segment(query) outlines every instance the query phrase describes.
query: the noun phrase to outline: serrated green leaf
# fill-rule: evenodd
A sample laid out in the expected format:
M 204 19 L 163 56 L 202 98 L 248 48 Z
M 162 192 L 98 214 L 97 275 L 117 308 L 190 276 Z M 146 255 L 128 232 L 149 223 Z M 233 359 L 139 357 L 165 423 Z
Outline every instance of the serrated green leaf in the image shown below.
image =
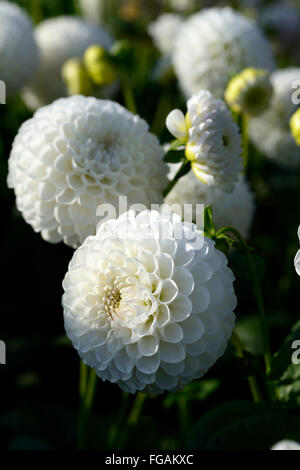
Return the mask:
M 256 404 L 244 401 L 235 401 L 220 405 L 202 417 L 192 429 L 188 436 L 186 446 L 188 449 L 207 450 L 265 450 L 270 449 L 272 445 L 280 440 L 289 438 L 300 439 L 300 418 L 293 416 L 286 412 L 266 404 Z

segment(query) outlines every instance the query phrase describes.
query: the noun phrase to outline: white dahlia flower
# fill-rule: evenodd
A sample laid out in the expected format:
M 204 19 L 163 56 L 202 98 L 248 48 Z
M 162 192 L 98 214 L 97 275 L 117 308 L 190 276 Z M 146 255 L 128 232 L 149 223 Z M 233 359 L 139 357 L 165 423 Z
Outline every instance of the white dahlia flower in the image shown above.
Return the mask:
M 8 185 L 15 190 L 17 207 L 22 213 L 26 221 L 47 241 L 55 243 L 62 240 L 69 245 L 76 247 L 89 235 L 94 234 L 99 217 L 95 214 L 99 204 L 112 204 L 118 211 L 119 203 L 119 196 L 127 196 L 127 204 L 141 203 L 148 207 L 152 203 L 160 203 L 162 199 L 161 192 L 167 182 L 166 174 L 168 166 L 162 161 L 163 151 L 156 137 L 148 131 L 148 125 L 144 120 L 128 111 L 120 105 L 111 101 L 77 95 L 67 98 L 62 98 L 45 107 L 39 109 L 34 116 L 22 125 L 15 139 L 9 161 Z
M 62 69 L 63 65 L 68 59 L 76 57 L 82 57 L 85 51 L 90 45 L 95 44 L 108 48 L 112 45 L 113 41 L 110 35 L 103 26 L 93 24 L 82 19 L 70 16 L 62 16 L 45 20 L 36 27 L 35 32 L 35 37 L 40 50 L 40 65 L 32 81 L 24 91 L 23 96 L 26 103 L 30 108 L 34 109 L 47 104 L 60 97 L 68 96 L 67 89 L 62 77 Z M 103 95 L 108 96 L 115 88 L 109 87 L 103 90 Z
M 300 250 L 298 250 L 298 252 L 296 254 L 294 261 L 295 268 L 298 275 L 300 276 Z M 298 237 L 300 241 L 300 227 L 299 225 L 298 232 Z
M 106 17 L 107 4 L 107 0 L 79 0 L 79 6 L 84 17 L 88 20 L 92 22 L 96 22 L 97 23 L 105 21 Z
M 255 207 L 254 200 L 254 195 L 250 189 L 243 175 L 240 176 L 231 193 L 222 192 L 217 188 L 208 186 L 197 179 L 191 170 L 189 173 L 180 178 L 165 199 L 165 203 L 169 205 L 171 210 L 186 217 L 190 221 L 196 221 L 196 204 L 203 204 L 212 208 L 214 222 L 217 229 L 227 226 L 232 226 L 236 228 L 244 238 L 248 238 L 250 229 L 254 214 Z M 171 164 L 168 178 L 172 181 L 181 164 Z
M 170 132 L 176 137 L 185 141 L 186 147 L 185 155 L 191 162 L 192 168 L 196 176 L 204 183 L 210 186 L 214 186 L 221 190 L 228 192 L 232 191 L 242 169 L 241 146 L 241 138 L 237 124 L 234 121 L 230 112 L 222 100 L 214 98 L 210 92 L 206 91 L 201 91 L 190 98 L 187 103 L 187 113 L 186 118 L 180 110 L 173 110 L 167 117 L 166 124 Z
M 271 450 L 300 450 L 300 443 L 290 440 L 282 440 L 275 444 L 271 447 Z
M 0 79 L 5 82 L 7 97 L 19 91 L 31 78 L 38 64 L 38 49 L 33 34 L 33 25 L 26 12 L 14 4 L 2 0 L 0 3 Z
M 300 148 L 295 142 L 290 130 L 290 120 L 299 105 L 293 104 L 292 97 L 294 93 L 296 98 L 299 98 L 299 94 L 296 89 L 292 87 L 293 82 L 300 79 L 300 68 L 286 68 L 288 69 L 278 70 L 271 75 L 271 82 L 273 86 L 273 96 L 269 107 L 267 111 L 256 118 L 250 120 L 249 133 L 251 140 L 258 149 L 269 158 L 286 167 L 300 167 Z
M 236 299 L 233 287 L 234 276 L 228 267 L 225 255 L 214 247 L 214 242 L 203 237 L 193 224 L 183 224 L 176 214 L 143 211 L 138 215 L 131 210 L 117 219 L 108 221 L 100 226 L 95 236 L 87 238 L 82 246 L 75 252 L 63 283 L 64 291 L 63 301 L 66 332 L 83 361 L 95 370 L 100 378 L 117 384 L 124 390 L 130 392 L 142 391 L 156 394 L 166 390 L 177 390 L 192 380 L 202 377 L 224 352 L 234 327 Z M 201 248 L 195 249 L 192 239 L 202 240 Z
M 210 90 L 216 97 L 223 97 L 226 86 L 230 78 L 245 68 L 249 67 L 262 68 L 272 70 L 275 66 L 271 47 L 258 28 L 253 22 L 241 14 L 228 7 L 224 8 L 211 8 L 205 9 L 189 17 L 181 27 L 175 43 L 173 57 L 174 68 L 183 91 L 187 97 L 203 89 Z
M 171 13 L 164 13 L 157 18 L 154 22 L 150 23 L 148 27 L 148 31 L 153 40 L 155 45 L 162 55 L 171 55 L 173 51 L 174 45 L 175 40 L 183 20 L 181 16 L 177 14 Z

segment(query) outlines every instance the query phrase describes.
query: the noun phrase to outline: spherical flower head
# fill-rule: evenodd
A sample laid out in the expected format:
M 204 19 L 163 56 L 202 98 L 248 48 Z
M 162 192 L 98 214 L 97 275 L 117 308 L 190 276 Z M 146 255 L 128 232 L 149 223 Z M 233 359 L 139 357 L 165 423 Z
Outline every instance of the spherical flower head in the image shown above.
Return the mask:
M 197 222 L 197 204 L 204 204 L 205 207 L 211 206 L 213 213 L 213 218 L 215 226 L 217 230 L 227 226 L 234 226 L 246 240 L 248 237 L 255 210 L 254 195 L 250 189 L 248 184 L 243 175 L 240 175 L 236 183 L 232 192 L 228 193 L 202 183 L 191 170 L 190 172 L 180 178 L 165 199 L 171 210 L 179 214 L 185 220 Z M 171 164 L 169 168 L 168 178 L 172 181 L 181 164 Z
M 96 45 L 92 45 L 85 51 L 83 59 L 86 69 L 93 83 L 99 86 L 105 86 L 110 84 L 114 82 L 117 77 L 117 73 L 116 68 L 111 59 L 107 51 L 102 47 Z
M 244 113 L 250 116 L 258 116 L 268 108 L 273 92 L 273 88 L 270 79 L 270 75 L 268 71 L 263 69 L 247 68 L 231 79 L 228 84 L 225 93 L 225 100 L 232 110 L 238 113 Z
M 143 391 L 156 394 L 166 390 L 174 391 L 181 388 L 190 381 L 202 377 L 224 352 L 234 327 L 236 299 L 233 287 L 234 276 L 228 267 L 225 255 L 216 249 L 212 240 L 203 237 L 193 224 L 183 224 L 178 216 L 172 213 L 161 213 L 154 211 L 143 211 L 137 214 L 130 210 L 118 218 L 101 224 L 94 237 L 88 237 L 83 244 L 74 254 L 63 282 L 64 293 L 63 298 L 65 328 L 68 336 L 84 362 L 94 369 L 100 378 L 117 384 L 127 392 Z M 202 242 L 196 249 L 192 242 L 196 239 Z
M 164 13 L 148 26 L 148 33 L 152 38 L 155 45 L 162 55 L 171 55 L 173 51 L 174 46 L 174 42 L 183 21 L 181 16 L 177 14 L 173 13 Z
M 53 243 L 63 241 L 68 245 L 76 247 L 89 235 L 94 235 L 97 223 L 107 214 L 107 208 L 97 215 L 97 208 L 102 204 L 111 204 L 115 209 L 118 216 L 119 196 L 126 196 L 128 207 L 136 203 L 144 204 L 148 208 L 150 204 L 160 203 L 162 199 L 161 193 L 167 182 L 166 174 L 168 166 L 162 161 L 163 151 L 156 137 L 148 131 L 148 125 L 144 120 L 128 111 L 120 105 L 111 101 L 75 95 L 71 97 L 60 99 L 45 107 L 39 109 L 34 116 L 22 125 L 15 139 L 9 161 L 8 185 L 15 190 L 17 207 L 22 213 L 25 220 L 46 240 Z
M 283 440 L 278 442 L 271 447 L 271 450 L 300 450 L 300 443 L 290 440 Z
M 93 24 L 85 20 L 67 15 L 48 19 L 38 24 L 35 30 L 35 38 L 39 47 L 41 57 L 39 67 L 32 81 L 23 94 L 26 104 L 31 108 L 35 109 L 50 103 L 60 97 L 68 96 L 68 91 L 61 75 L 62 66 L 67 60 L 75 57 L 82 58 L 85 51 L 90 45 L 97 44 L 105 48 L 109 48 L 113 43 L 112 37 L 103 26 Z M 115 90 L 115 87 L 109 87 L 101 90 L 102 97 L 110 97 Z
M 74 58 L 69 60 L 63 65 L 62 72 L 62 76 L 66 84 L 69 95 L 79 94 L 87 96 L 91 95 L 93 91 L 93 85 L 89 77 L 87 72 L 81 59 Z
M 25 10 L 10 2 L 2 1 L 0 3 L 0 79 L 5 82 L 7 96 L 13 95 L 29 82 L 37 67 L 38 63 L 38 49 L 33 34 L 33 25 Z
M 295 141 L 298 146 L 300 146 L 300 107 L 292 116 L 290 122 L 291 131 Z
M 202 91 L 197 94 L 192 96 L 187 103 L 187 113 L 185 117 L 180 110 L 173 110 L 167 118 L 166 124 L 169 130 L 179 139 L 186 143 L 186 147 L 185 154 L 187 159 L 191 161 L 191 165 L 194 172 L 198 179 L 204 183 L 218 188 L 223 191 L 230 192 L 232 191 L 242 169 L 241 148 L 241 138 L 238 128 L 225 104 L 222 100 L 214 98 L 210 92 L 206 91 Z
M 300 250 L 298 250 L 298 252 L 296 254 L 294 261 L 295 269 L 298 275 L 300 276 Z M 298 232 L 298 237 L 300 241 L 300 227 L 299 225 Z
M 292 135 L 290 125 L 290 120 L 298 107 L 297 101 L 293 100 L 293 94 L 297 99 L 297 90 L 293 86 L 294 82 L 300 79 L 300 68 L 286 68 L 288 69 L 279 70 L 271 74 L 271 81 L 273 88 L 273 95 L 268 109 L 258 117 L 250 119 L 249 132 L 250 139 L 260 152 L 277 163 L 285 167 L 296 168 L 300 166 L 300 150 L 295 141 Z
M 224 8 L 212 8 L 204 9 L 188 18 L 181 27 L 176 38 L 173 55 L 174 68 L 181 87 L 187 97 L 203 89 L 211 91 L 217 97 L 222 99 L 229 79 L 247 67 L 263 68 L 273 70 L 275 65 L 271 47 L 258 28 L 253 22 L 241 14 L 228 7 Z

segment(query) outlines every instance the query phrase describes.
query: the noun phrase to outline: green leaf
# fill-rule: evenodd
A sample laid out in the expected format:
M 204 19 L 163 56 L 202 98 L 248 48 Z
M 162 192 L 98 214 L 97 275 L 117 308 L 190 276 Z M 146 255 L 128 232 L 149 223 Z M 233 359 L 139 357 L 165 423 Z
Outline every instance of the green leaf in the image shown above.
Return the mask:
M 165 162 L 170 163 L 177 163 L 184 160 L 185 158 L 184 150 L 182 149 L 180 150 L 171 150 L 166 153 L 163 159 Z
M 232 401 L 234 402 L 225 403 L 217 407 L 202 417 L 192 429 L 188 436 L 186 446 L 188 449 L 207 450 L 265 450 L 270 449 L 272 445 L 280 440 L 288 438 L 298 440 L 300 439 L 300 418 L 293 416 L 286 412 L 266 404 L 256 404 L 244 401 Z
M 295 340 L 300 340 L 300 321 L 298 321 L 293 327 L 288 335 L 280 349 L 276 352 L 272 358 L 270 370 L 269 375 L 269 380 L 279 380 L 287 370 L 292 364 L 292 355 L 294 351 L 292 345 Z
M 169 408 L 181 398 L 184 398 L 189 401 L 196 400 L 202 401 L 206 399 L 218 389 L 220 385 L 220 381 L 217 379 L 202 379 L 202 380 L 190 382 L 181 390 L 177 392 L 172 392 L 168 393 L 164 401 L 164 407 Z

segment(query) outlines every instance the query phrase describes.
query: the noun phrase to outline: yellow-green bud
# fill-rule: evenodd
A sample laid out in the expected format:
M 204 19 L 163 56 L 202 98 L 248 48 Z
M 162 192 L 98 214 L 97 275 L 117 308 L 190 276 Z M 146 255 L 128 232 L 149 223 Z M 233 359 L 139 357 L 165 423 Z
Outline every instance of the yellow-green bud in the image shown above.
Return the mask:
M 85 66 L 90 77 L 94 84 L 101 86 L 105 86 L 110 84 L 116 80 L 117 76 L 117 71 L 115 66 L 109 56 L 108 52 L 100 46 L 94 45 L 88 48 L 85 53 L 83 59 Z
M 300 107 L 293 115 L 290 120 L 290 124 L 291 132 L 297 145 L 300 146 Z
M 246 68 L 230 80 L 225 91 L 225 100 L 229 106 L 234 112 L 247 114 L 251 116 L 257 116 L 264 112 L 268 107 L 272 98 L 273 88 L 270 79 L 269 71 L 262 69 Z
M 81 60 L 77 58 L 72 58 L 65 62 L 62 68 L 62 77 L 66 85 L 69 95 L 79 94 L 83 95 L 88 96 L 92 94 L 93 88 L 91 81 L 83 64 Z

